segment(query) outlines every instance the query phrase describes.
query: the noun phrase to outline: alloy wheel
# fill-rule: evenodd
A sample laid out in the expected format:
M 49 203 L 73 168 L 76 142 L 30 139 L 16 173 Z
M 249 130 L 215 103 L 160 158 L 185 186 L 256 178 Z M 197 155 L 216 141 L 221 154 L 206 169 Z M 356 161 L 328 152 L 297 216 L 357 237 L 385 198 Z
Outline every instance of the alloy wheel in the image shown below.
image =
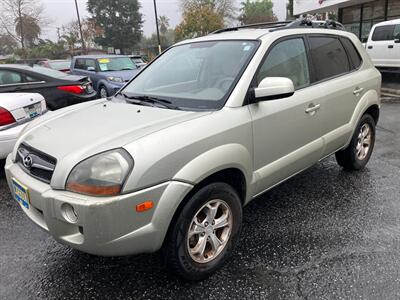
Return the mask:
M 358 160 L 363 160 L 368 156 L 371 145 L 372 139 L 372 131 L 370 126 L 367 122 L 361 126 L 361 128 L 358 137 L 358 139 L 356 147 L 356 153 Z
M 226 202 L 222 200 L 216 199 L 209 201 L 205 204 L 197 211 L 190 224 L 187 236 L 187 250 L 193 260 L 198 263 L 207 263 L 215 259 L 222 251 L 226 246 L 232 231 L 232 213 L 230 208 Z

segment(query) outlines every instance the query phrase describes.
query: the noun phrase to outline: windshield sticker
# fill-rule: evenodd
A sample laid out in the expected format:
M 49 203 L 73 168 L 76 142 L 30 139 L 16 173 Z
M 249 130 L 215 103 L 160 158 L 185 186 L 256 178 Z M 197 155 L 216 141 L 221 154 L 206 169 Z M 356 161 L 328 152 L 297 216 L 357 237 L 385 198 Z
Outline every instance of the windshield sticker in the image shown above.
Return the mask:
M 108 71 L 108 66 L 105 62 L 105 64 L 101 64 L 100 62 L 99 66 L 101 71 Z

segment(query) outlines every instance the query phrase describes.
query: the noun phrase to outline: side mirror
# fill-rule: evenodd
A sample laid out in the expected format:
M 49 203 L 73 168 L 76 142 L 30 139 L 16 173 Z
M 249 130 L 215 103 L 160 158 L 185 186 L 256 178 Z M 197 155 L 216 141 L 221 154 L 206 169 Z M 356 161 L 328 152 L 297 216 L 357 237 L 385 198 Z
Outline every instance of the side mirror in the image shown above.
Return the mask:
M 396 35 L 394 39 L 394 43 L 400 43 L 400 33 Z
M 94 72 L 96 72 L 96 69 L 93 67 L 87 67 L 87 71 Z
M 260 83 L 258 87 L 254 89 L 254 93 L 255 101 L 253 102 L 257 102 L 285 98 L 289 97 L 293 95 L 295 91 L 294 85 L 291 79 L 282 77 L 265 77 Z

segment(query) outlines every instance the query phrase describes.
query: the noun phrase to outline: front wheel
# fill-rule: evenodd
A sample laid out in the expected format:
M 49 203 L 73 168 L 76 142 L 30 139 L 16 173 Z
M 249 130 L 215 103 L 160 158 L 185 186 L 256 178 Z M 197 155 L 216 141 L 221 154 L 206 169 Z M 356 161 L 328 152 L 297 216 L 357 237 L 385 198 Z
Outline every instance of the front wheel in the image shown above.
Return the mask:
M 106 98 L 108 97 L 108 93 L 106 87 L 102 85 L 101 87 L 100 85 L 99 92 L 99 97 L 102 98 Z
M 371 115 L 365 114 L 361 119 L 357 127 L 350 143 L 347 148 L 336 153 L 336 159 L 338 163 L 342 167 L 347 170 L 359 170 L 364 168 L 368 162 L 372 154 L 375 142 L 376 126 L 375 121 Z
M 232 187 L 224 183 L 212 183 L 202 188 L 193 195 L 183 209 L 172 226 L 165 246 L 167 263 L 169 270 L 178 276 L 186 280 L 201 280 L 206 278 L 218 269 L 223 266 L 236 244 L 240 234 L 242 219 L 242 210 L 240 198 Z

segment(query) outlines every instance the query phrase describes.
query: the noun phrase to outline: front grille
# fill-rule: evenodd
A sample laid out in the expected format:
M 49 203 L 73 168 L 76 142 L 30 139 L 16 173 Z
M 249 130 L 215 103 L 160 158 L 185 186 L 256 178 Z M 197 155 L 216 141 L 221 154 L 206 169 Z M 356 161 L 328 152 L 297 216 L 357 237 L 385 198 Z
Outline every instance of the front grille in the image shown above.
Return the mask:
M 50 183 L 57 161 L 55 158 L 48 155 L 26 144 L 22 144 L 18 147 L 16 162 L 21 166 L 24 171 L 37 179 L 47 183 Z

